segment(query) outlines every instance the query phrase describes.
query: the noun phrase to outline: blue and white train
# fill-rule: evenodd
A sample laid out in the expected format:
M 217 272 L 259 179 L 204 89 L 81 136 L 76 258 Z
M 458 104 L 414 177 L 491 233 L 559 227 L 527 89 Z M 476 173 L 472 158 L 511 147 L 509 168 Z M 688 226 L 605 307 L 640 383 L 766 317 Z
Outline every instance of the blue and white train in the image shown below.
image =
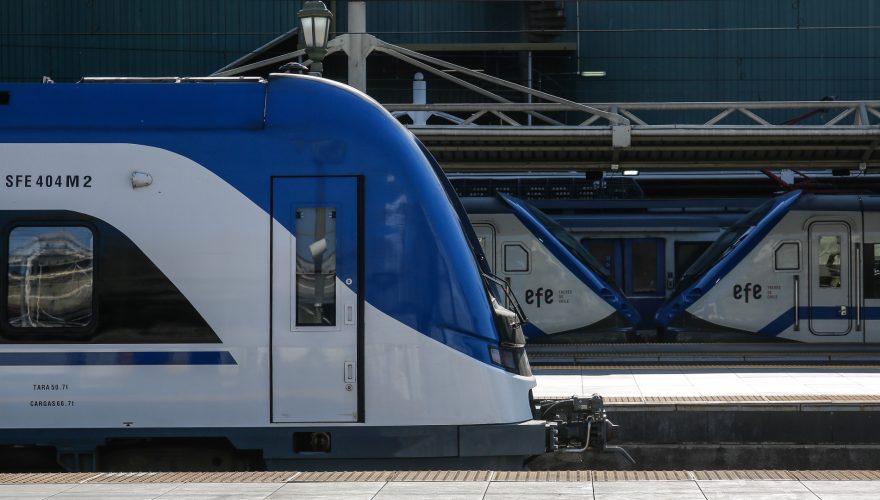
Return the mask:
M 371 99 L 345 86 L 306 76 L 274 75 L 268 79 L 175 79 L 164 81 L 97 79 L 76 84 L 0 84 L 0 247 L 7 266 L 0 317 L 0 445 L 4 454 L 30 447 L 50 451 L 66 469 L 297 467 L 316 468 L 517 467 L 525 457 L 560 448 L 604 448 L 606 423 L 599 398 L 540 404 L 530 400 L 534 382 L 523 347 L 520 319 L 499 304 L 494 285 L 463 211 L 436 163 L 407 130 Z
M 462 198 L 463 203 L 486 256 L 496 275 L 507 281 L 529 320 L 522 328 L 530 343 L 620 341 L 634 338 L 640 315 L 610 278 L 607 272 L 573 236 L 542 212 L 523 200 L 501 193 L 492 198 Z
M 704 338 L 714 337 L 743 339 L 756 336 L 805 342 L 880 343 L 880 197 L 867 195 L 824 195 L 795 191 L 763 203 L 722 234 L 686 272 L 675 293 L 659 310 L 656 317 L 658 328 L 673 337 Z

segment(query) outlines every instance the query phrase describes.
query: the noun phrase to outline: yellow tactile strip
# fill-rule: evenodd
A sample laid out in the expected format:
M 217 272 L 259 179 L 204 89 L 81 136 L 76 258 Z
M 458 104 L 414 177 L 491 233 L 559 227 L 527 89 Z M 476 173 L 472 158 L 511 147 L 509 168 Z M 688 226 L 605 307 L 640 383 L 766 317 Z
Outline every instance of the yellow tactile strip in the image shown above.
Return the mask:
M 673 471 L 603 471 L 575 470 L 569 471 L 359 471 L 337 472 L 228 472 L 188 473 L 184 472 L 112 473 L 12 473 L 0 474 L 0 484 L 66 484 L 129 483 L 275 483 L 298 482 L 401 482 L 432 481 L 449 482 L 565 482 L 641 481 L 699 480 L 777 480 L 808 481 L 821 480 L 844 481 L 880 481 L 880 470 L 828 470 L 806 471 L 771 470 Z

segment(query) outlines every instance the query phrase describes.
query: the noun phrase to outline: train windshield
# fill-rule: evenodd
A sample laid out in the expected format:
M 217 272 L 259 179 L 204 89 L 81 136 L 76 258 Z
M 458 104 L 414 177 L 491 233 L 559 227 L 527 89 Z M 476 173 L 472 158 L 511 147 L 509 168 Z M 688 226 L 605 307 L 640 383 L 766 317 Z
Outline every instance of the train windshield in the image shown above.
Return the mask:
M 736 223 L 723 232 L 689 268 L 683 274 L 676 288 L 675 293 L 679 293 L 690 285 L 707 270 L 738 246 L 754 229 L 757 225 L 771 210 L 778 201 L 772 199 L 760 205 L 744 216 Z
M 527 321 L 522 309 L 509 286 L 493 274 L 475 232 L 469 221 L 467 214 L 451 184 L 434 157 L 420 141 L 416 139 L 417 144 L 431 165 L 459 219 L 459 224 L 466 237 L 471 252 L 483 276 L 487 288 L 499 304 L 507 304 L 509 309 L 518 317 L 518 321 L 521 325 Z
M 609 282 L 613 282 L 608 270 L 599 263 L 569 232 L 556 222 L 551 219 L 544 213 L 535 207 L 521 199 L 517 201 L 522 204 L 522 207 L 526 210 L 558 240 L 576 259 L 593 272 L 602 277 Z

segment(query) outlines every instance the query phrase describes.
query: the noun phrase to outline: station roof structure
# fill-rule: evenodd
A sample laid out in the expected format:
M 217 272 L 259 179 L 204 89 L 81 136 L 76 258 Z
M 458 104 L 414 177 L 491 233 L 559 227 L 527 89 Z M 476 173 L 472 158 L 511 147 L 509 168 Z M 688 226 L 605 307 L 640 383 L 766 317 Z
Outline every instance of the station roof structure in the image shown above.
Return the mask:
M 448 171 L 528 170 L 533 171 L 636 169 L 722 169 L 807 168 L 868 170 L 880 167 L 880 101 L 831 102 L 810 101 L 802 102 L 658 103 L 591 104 L 587 107 L 608 111 L 627 118 L 629 124 L 610 124 L 603 118 L 586 113 L 579 123 L 546 123 L 535 115 L 570 115 L 584 110 L 558 104 L 487 103 L 481 104 L 385 105 L 399 116 L 420 112 L 433 118 L 407 126 L 422 140 Z M 773 121 L 772 116 L 808 116 L 803 120 Z

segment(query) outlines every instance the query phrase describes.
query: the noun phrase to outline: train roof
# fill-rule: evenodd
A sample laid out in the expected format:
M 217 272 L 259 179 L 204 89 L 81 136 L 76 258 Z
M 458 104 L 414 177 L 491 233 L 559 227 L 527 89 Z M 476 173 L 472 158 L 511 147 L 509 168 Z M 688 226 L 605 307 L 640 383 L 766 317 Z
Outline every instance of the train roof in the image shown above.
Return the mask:
M 806 211 L 820 210 L 823 211 L 856 211 L 864 209 L 869 210 L 880 210 L 880 196 L 876 195 L 848 194 L 823 194 L 806 192 L 802 192 L 802 194 L 796 203 L 792 206 L 791 210 Z
M 315 119 L 315 107 L 320 106 L 324 115 L 339 116 L 372 111 L 395 120 L 375 101 L 354 89 L 331 80 L 303 75 L 273 74 L 268 80 L 260 78 L 88 78 L 76 84 L 0 83 L 0 129 L 56 129 L 197 130 L 258 130 L 276 126 L 282 127 Z

